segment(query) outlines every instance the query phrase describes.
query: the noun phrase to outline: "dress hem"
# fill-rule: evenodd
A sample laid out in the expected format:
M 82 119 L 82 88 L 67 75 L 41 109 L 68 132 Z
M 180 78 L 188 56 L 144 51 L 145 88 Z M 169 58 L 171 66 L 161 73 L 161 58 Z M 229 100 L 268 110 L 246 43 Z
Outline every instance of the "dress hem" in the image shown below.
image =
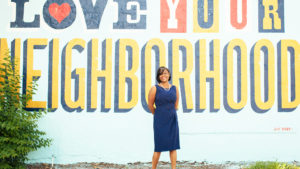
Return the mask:
M 154 150 L 154 152 L 163 152 L 168 151 L 179 150 L 181 148 L 176 148 L 174 149 L 161 150 L 159 151 Z

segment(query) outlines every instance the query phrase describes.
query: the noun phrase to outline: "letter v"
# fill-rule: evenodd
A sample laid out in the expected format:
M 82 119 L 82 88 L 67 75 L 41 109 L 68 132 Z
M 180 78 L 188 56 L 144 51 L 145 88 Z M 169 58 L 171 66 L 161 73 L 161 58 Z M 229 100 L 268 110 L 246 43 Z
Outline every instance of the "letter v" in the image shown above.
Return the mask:
M 80 0 L 81 7 L 82 7 L 85 19 L 86 25 L 87 25 L 87 29 L 98 29 L 101 21 L 102 16 L 108 0 L 96 0 L 95 6 L 93 6 L 92 0 Z

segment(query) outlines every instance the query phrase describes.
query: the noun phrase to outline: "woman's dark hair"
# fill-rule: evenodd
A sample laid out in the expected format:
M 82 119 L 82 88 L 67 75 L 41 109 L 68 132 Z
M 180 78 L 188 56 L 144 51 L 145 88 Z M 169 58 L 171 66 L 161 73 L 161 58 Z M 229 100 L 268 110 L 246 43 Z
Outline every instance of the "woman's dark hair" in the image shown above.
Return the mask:
M 160 83 L 161 82 L 160 78 L 159 78 L 161 74 L 163 74 L 164 71 L 167 70 L 169 74 L 169 78 L 168 81 L 172 80 L 171 79 L 171 74 L 168 68 L 167 68 L 163 66 L 159 67 L 157 71 L 156 78 L 157 82 Z

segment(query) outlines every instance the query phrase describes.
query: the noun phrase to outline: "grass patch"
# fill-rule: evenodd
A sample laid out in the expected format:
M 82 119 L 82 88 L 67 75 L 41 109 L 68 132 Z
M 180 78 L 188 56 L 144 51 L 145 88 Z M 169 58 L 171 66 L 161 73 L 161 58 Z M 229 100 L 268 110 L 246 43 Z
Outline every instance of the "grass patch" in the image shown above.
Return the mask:
M 285 163 L 281 162 L 276 162 L 268 161 L 264 162 L 260 161 L 253 164 L 246 168 L 247 169 L 300 169 L 300 167 L 295 165 Z

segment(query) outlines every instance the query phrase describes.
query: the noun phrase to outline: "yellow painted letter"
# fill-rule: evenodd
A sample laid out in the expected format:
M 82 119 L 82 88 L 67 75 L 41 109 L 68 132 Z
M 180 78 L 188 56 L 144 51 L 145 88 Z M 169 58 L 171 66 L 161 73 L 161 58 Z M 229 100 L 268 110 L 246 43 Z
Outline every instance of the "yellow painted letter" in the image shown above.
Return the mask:
M 181 93 L 185 98 L 185 100 L 183 96 L 182 101 L 186 103 L 182 104 L 187 106 L 183 108 L 189 110 L 193 109 L 193 100 L 191 87 L 190 78 L 193 68 L 193 49 L 192 45 L 188 40 L 182 39 L 176 39 L 172 40 L 172 51 L 173 57 L 169 53 L 169 57 L 172 57 L 172 63 L 171 67 L 172 73 L 173 85 L 175 85 L 179 90 L 179 80 L 181 79 L 183 80 L 184 88 L 183 93 Z M 186 53 L 182 55 L 182 60 L 179 59 L 180 53 L 180 47 L 184 47 L 186 52 Z M 184 71 L 180 71 L 180 66 L 183 62 L 186 63 Z
M 261 39 L 263 40 L 259 40 L 255 45 L 254 50 L 254 91 L 255 98 L 254 96 L 255 103 L 258 108 L 262 110 L 267 110 L 271 108 L 273 106 L 275 98 L 275 63 L 274 48 L 271 41 L 265 39 Z M 261 78 L 262 73 L 261 71 L 261 67 L 260 65 L 262 64 L 260 55 L 262 47 L 264 47 L 264 45 L 267 49 L 268 55 L 263 57 L 268 57 L 268 65 L 267 73 L 268 79 L 264 80 L 266 81 L 264 82 L 268 84 L 264 90 L 266 91 L 267 90 L 268 95 L 266 96 L 268 99 L 265 103 L 262 99 L 261 85 L 262 87 Z
M 274 28 L 277 29 L 281 29 L 281 20 L 277 12 L 278 8 L 278 0 L 263 0 L 264 12 L 263 25 L 263 29 L 272 29 L 273 27 L 272 21 L 274 21 Z M 270 13 L 273 17 L 273 20 L 270 16 Z M 272 6 L 272 10 L 270 10 L 270 6 Z
M 83 109 L 85 108 L 85 69 L 83 68 L 76 68 L 75 71 L 76 76 L 78 76 L 79 82 L 78 87 L 78 99 L 75 101 L 72 100 L 72 94 L 71 96 L 72 89 L 71 85 L 72 79 L 72 75 L 71 77 L 72 71 L 72 50 L 75 46 L 79 46 L 80 47 L 85 48 L 85 41 L 81 39 L 73 39 L 68 43 L 66 47 L 65 60 L 65 77 L 64 82 L 65 80 L 64 88 L 65 93 L 64 91 L 65 98 L 64 96 L 66 106 L 70 108 L 70 109 L 74 109 L 78 108 Z
M 26 64 L 27 62 L 26 69 L 26 89 L 29 90 L 32 85 L 32 82 L 33 78 L 37 78 L 41 76 L 41 71 L 39 70 L 33 70 L 33 60 L 34 56 L 33 55 L 33 51 L 35 46 L 43 46 L 47 45 L 48 41 L 47 39 L 28 39 L 27 42 L 27 57 Z M 32 99 L 27 102 L 26 108 L 46 108 L 46 101 L 33 101 Z M 27 90 L 26 93 L 27 95 Z
M 211 100 L 214 97 L 213 104 L 214 102 L 213 109 L 220 109 L 220 40 L 213 40 L 213 48 L 214 50 L 209 52 L 214 52 L 208 56 L 213 58 L 213 63 L 209 63 L 214 65 L 213 66 L 213 70 L 207 70 L 206 65 L 207 65 L 206 60 L 207 56 L 206 47 L 206 40 L 200 40 L 199 48 L 200 50 L 200 57 L 199 61 L 200 69 L 199 77 L 200 81 L 200 109 L 206 109 L 206 83 L 207 79 L 213 79 L 213 93 L 210 93 Z
M 138 100 L 138 78 L 135 74 L 138 69 L 139 63 L 139 48 L 137 42 L 131 39 L 120 39 L 119 42 L 119 92 L 119 96 L 118 101 L 119 109 L 128 109 L 132 108 L 137 104 Z M 126 80 L 131 80 L 131 83 L 128 83 L 128 88 L 127 92 L 132 95 L 131 96 L 131 100 L 127 102 L 126 101 L 126 95 L 125 97 L 126 89 L 125 91 Z M 126 49 L 130 48 L 128 55 L 129 58 L 132 58 L 132 60 L 128 59 L 126 62 Z M 126 70 L 126 63 L 128 63 L 128 68 L 130 64 L 131 65 L 131 69 L 130 70 Z
M 282 98 L 281 99 L 281 103 L 280 107 L 284 109 L 289 109 L 296 108 L 300 103 L 300 46 L 298 42 L 294 40 L 281 40 L 281 62 L 280 66 L 281 72 L 280 71 L 281 77 L 281 94 Z M 294 54 L 295 60 L 294 70 L 295 74 L 295 99 L 291 102 L 288 96 L 290 90 L 289 89 L 289 78 L 288 69 L 290 69 L 288 66 L 288 53 L 289 49 L 292 49 Z
M 105 52 L 105 59 L 100 59 L 103 61 L 105 60 L 105 70 L 98 70 L 98 60 L 99 56 L 98 47 L 98 39 L 92 39 L 92 50 L 91 69 L 91 108 L 96 110 L 97 106 L 97 100 L 98 88 L 97 86 L 98 78 L 101 77 L 105 78 L 105 93 L 102 94 L 102 100 L 105 100 L 104 104 L 105 102 L 104 108 L 106 109 L 110 109 L 111 107 L 111 98 L 112 82 L 111 84 L 112 78 L 112 39 L 106 39 L 104 42 L 106 47 L 101 49 L 106 51 Z
M 233 39 L 233 40 L 229 42 L 227 49 L 227 64 L 226 62 L 227 70 L 227 83 L 225 88 L 223 89 L 227 90 L 227 102 L 229 107 L 236 110 L 242 109 L 246 104 L 247 102 L 247 48 L 245 42 L 239 39 Z M 234 64 L 233 62 L 234 48 L 239 46 L 240 50 L 240 54 L 241 80 L 241 87 L 240 91 L 241 91 L 240 101 L 238 102 L 234 101 L 234 74 L 233 68 Z

